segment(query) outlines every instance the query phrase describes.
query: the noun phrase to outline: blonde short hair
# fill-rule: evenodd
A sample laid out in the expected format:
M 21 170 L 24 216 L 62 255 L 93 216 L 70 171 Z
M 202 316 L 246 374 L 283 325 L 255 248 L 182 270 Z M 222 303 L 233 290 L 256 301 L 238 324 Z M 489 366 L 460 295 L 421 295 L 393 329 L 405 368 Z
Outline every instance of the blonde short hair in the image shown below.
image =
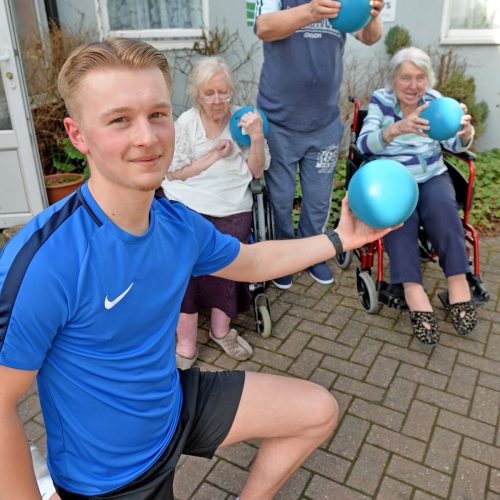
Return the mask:
M 234 93 L 235 85 L 231 70 L 225 61 L 221 57 L 215 56 L 208 56 L 200 59 L 196 62 L 190 74 L 186 91 L 193 101 L 195 107 L 199 108 L 200 106 L 197 100 L 198 89 L 215 75 L 219 73 L 223 74 L 230 91 Z
M 400 66 L 405 62 L 410 62 L 425 73 L 427 78 L 429 88 L 433 87 L 435 83 L 435 75 L 432 66 L 431 60 L 428 54 L 422 50 L 416 47 L 407 47 L 396 52 L 390 61 L 388 71 L 386 85 L 387 90 L 393 89 L 393 83 Z
M 120 38 L 113 38 L 102 41 L 90 43 L 80 46 L 72 52 L 62 67 L 58 77 L 58 89 L 64 101 L 69 114 L 74 117 L 77 112 L 77 96 L 80 84 L 84 76 L 92 70 L 103 68 L 120 68 L 141 69 L 158 68 L 162 73 L 169 91 L 171 91 L 171 79 L 169 66 L 166 56 L 149 44 L 142 41 Z

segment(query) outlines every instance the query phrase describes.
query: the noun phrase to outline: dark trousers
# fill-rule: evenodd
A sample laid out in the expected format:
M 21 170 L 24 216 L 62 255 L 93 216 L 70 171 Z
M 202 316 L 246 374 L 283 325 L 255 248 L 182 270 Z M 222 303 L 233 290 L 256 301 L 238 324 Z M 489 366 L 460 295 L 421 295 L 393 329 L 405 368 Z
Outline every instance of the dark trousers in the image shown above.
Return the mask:
M 465 240 L 463 226 L 459 216 L 455 193 L 449 173 L 445 172 L 419 185 L 419 201 L 414 212 L 401 228 L 390 233 L 384 238 L 384 244 L 390 259 L 391 282 L 395 284 L 411 282 L 422 283 L 418 237 L 419 225 L 423 226 L 433 247 L 438 253 L 440 265 L 447 277 L 469 272 L 469 265 L 465 247 Z
M 63 500 L 174 500 L 173 487 L 175 468 L 182 453 L 188 455 L 211 458 L 231 429 L 240 402 L 246 373 L 239 371 L 202 372 L 197 367 L 178 372 L 183 392 L 183 402 L 178 425 L 170 442 L 165 451 L 153 465 L 137 478 L 126 485 L 108 493 L 87 496 L 69 492 L 54 483 L 57 492 Z

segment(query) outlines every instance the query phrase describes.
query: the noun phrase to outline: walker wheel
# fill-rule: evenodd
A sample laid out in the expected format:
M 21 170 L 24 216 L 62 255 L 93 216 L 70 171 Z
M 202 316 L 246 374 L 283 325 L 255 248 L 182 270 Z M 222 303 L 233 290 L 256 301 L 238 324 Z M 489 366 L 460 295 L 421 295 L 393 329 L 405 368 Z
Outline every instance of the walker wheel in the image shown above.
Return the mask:
M 349 250 L 338 255 L 336 255 L 335 259 L 337 264 L 339 268 L 344 270 L 348 268 L 350 266 L 352 259 L 352 251 Z
M 272 324 L 269 310 L 266 305 L 259 305 L 258 308 L 258 314 L 257 323 L 258 331 L 263 338 L 269 338 L 271 334 L 272 330 Z
M 366 312 L 372 314 L 377 312 L 379 308 L 378 295 L 374 282 L 369 271 L 361 271 L 357 273 L 357 278 L 356 282 L 358 294 L 359 299 L 362 305 Z

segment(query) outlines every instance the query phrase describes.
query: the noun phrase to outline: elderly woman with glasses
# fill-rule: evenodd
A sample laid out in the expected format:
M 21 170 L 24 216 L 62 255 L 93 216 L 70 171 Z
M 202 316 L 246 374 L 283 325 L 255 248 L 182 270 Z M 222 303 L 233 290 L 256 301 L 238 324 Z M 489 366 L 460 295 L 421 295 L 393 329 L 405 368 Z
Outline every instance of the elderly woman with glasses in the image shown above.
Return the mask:
M 251 145 L 245 149 L 232 141 L 229 126 L 231 116 L 239 107 L 230 104 L 234 91 L 234 82 L 230 69 L 220 57 L 205 57 L 198 61 L 189 77 L 188 92 L 195 105 L 180 116 L 175 122 L 176 144 L 172 164 L 162 185 L 166 198 L 181 202 L 206 217 L 221 231 L 233 235 L 243 242 L 248 242 L 252 219 L 252 199 L 250 184 L 253 178 L 260 178 L 270 161 L 267 145 L 263 133 L 263 124 L 260 114 L 254 111 L 243 115 L 239 124 L 251 138 Z M 235 282 L 212 276 L 191 277 L 182 305 L 177 330 L 177 343 L 176 350 L 177 366 L 182 369 L 188 369 L 197 359 L 197 335 L 198 313 L 203 308 L 211 308 L 209 337 L 234 359 L 246 361 L 252 354 L 252 347 L 230 325 L 231 320 L 249 308 L 251 298 L 248 284 Z
M 428 102 L 441 96 L 438 91 L 432 89 L 435 80 L 429 56 L 419 48 L 412 47 L 401 50 L 394 55 L 389 65 L 388 83 L 386 88 L 375 91 L 371 97 L 366 118 L 357 141 L 358 148 L 366 155 L 392 159 L 402 162 L 410 171 L 419 185 L 419 200 L 415 211 L 402 227 L 383 238 L 390 260 L 391 283 L 402 283 L 413 329 L 417 339 L 426 344 L 436 344 L 440 337 L 438 325 L 429 299 L 422 284 L 418 238 L 419 225 L 423 226 L 433 246 L 438 252 L 439 262 L 447 277 L 451 320 L 454 327 L 461 336 L 471 333 L 478 319 L 471 298 L 471 293 L 466 277 L 469 267 L 465 246 L 464 232 L 458 212 L 454 189 L 441 154 L 441 144 L 427 136 L 428 121 L 420 117 L 420 113 L 428 106 Z M 472 143 L 474 132 L 466 107 L 462 104 L 464 111 L 461 128 L 455 137 L 443 142 L 445 148 L 455 152 L 465 151 Z

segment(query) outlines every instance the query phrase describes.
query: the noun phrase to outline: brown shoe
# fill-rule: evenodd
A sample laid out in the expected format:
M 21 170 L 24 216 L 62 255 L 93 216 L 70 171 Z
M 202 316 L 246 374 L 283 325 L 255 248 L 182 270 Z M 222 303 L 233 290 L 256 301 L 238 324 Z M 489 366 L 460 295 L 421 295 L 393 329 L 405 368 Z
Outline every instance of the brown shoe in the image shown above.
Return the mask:
M 471 300 L 467 302 L 461 302 L 450 305 L 450 311 L 451 321 L 456 331 L 463 336 L 469 335 L 473 330 L 477 322 L 477 313 Z
M 223 348 L 224 351 L 231 357 L 237 360 L 241 361 L 249 359 L 252 356 L 253 352 L 252 348 L 247 341 L 242 338 L 235 329 L 230 329 L 228 333 L 223 338 L 216 338 L 212 333 L 210 329 L 209 334 L 209 338 Z

